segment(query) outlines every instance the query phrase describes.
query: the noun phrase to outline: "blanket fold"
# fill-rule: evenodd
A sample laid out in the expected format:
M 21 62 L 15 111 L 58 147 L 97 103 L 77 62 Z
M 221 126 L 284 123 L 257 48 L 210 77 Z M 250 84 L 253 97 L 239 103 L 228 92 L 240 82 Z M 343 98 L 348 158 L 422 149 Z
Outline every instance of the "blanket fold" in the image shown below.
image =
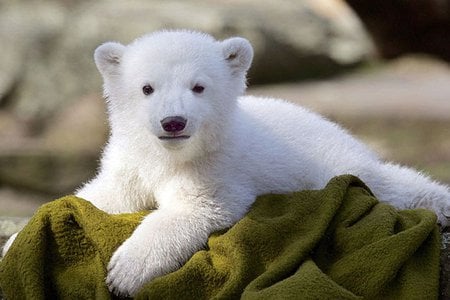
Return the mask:
M 303 191 L 285 195 L 265 195 L 258 198 L 247 215 L 230 229 L 210 235 L 206 249 L 198 252 L 180 269 L 147 283 L 136 296 L 136 299 L 378 299 L 437 299 L 439 282 L 439 233 L 434 213 L 421 209 L 400 211 L 378 201 L 360 180 L 350 175 L 343 175 L 332 179 L 324 189 Z M 6 299 L 115 299 L 105 286 L 106 266 L 115 249 L 129 237 L 142 218 L 149 212 L 131 214 L 109 215 L 97 209 L 88 202 L 74 196 L 67 196 L 42 206 L 22 231 L 0 264 L 0 287 Z

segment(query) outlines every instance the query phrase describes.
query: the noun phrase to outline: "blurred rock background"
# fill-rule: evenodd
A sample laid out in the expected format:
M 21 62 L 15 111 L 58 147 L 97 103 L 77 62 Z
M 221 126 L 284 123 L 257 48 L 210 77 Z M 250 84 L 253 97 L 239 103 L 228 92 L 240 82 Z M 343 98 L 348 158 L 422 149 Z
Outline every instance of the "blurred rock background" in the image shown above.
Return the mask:
M 450 2 L 446 0 L 396 1 L 291 0 L 271 1 L 239 0 L 204 1 L 190 0 L 149 1 L 37 0 L 0 0 L 0 216 L 16 217 L 29 216 L 42 203 L 73 192 L 76 187 L 94 175 L 101 149 L 108 135 L 100 76 L 95 67 L 92 56 L 94 49 L 103 42 L 113 40 L 128 43 L 144 33 L 163 28 L 188 28 L 209 32 L 219 39 L 236 35 L 248 38 L 255 48 L 255 58 L 249 77 L 249 93 L 284 98 L 311 108 L 344 125 L 387 158 L 418 168 L 442 181 L 450 183 L 450 69 L 448 63 L 450 52 L 449 22 L 450 18 Z

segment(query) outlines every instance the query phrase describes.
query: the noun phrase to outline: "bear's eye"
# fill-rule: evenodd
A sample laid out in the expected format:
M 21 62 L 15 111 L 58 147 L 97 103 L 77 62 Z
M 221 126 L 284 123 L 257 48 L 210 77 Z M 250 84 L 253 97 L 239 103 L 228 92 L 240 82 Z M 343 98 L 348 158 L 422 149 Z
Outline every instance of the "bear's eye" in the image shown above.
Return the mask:
M 205 88 L 203 86 L 199 85 L 195 85 L 192 89 L 193 92 L 199 94 L 203 93 L 203 92 Z
M 149 95 L 153 93 L 154 91 L 154 90 L 151 85 L 147 85 L 143 86 L 142 90 L 144 94 L 145 95 Z

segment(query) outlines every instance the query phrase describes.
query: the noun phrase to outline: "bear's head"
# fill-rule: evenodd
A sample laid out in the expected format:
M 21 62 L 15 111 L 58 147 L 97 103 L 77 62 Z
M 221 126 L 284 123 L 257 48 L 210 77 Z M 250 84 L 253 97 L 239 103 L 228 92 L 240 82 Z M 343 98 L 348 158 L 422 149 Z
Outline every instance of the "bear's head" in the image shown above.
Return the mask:
M 232 112 L 236 106 L 237 97 L 243 94 L 246 87 L 246 75 L 253 57 L 253 49 L 246 39 L 236 37 L 218 41 L 206 34 L 188 31 L 160 31 L 139 38 L 127 46 L 114 42 L 104 43 L 96 49 L 94 56 L 97 67 L 104 80 L 104 92 L 108 105 L 112 137 L 118 136 L 124 141 L 128 140 L 146 147 L 151 140 L 153 148 L 155 143 L 159 145 L 163 151 L 174 153 L 187 159 L 205 154 L 205 151 L 213 151 L 221 146 L 221 137 L 226 134 Z

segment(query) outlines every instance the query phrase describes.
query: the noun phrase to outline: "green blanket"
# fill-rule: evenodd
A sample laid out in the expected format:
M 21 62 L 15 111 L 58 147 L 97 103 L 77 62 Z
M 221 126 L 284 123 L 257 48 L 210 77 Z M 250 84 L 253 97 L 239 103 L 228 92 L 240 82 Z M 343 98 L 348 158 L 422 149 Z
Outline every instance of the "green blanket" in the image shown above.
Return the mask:
M 333 178 L 323 190 L 303 191 L 287 195 L 268 195 L 259 197 L 247 215 L 229 230 L 211 235 L 206 250 L 198 251 L 181 269 L 147 283 L 135 298 L 142 299 L 278 299 L 436 299 L 438 295 L 439 263 L 439 234 L 434 214 L 425 210 L 398 211 L 388 205 L 379 203 L 361 181 L 351 175 Z M 104 283 L 106 266 L 113 252 L 132 232 L 146 213 L 109 215 L 93 207 L 89 202 L 72 196 L 68 196 L 44 205 L 21 232 L 0 265 L 0 286 L 6 299 L 113 299 Z

